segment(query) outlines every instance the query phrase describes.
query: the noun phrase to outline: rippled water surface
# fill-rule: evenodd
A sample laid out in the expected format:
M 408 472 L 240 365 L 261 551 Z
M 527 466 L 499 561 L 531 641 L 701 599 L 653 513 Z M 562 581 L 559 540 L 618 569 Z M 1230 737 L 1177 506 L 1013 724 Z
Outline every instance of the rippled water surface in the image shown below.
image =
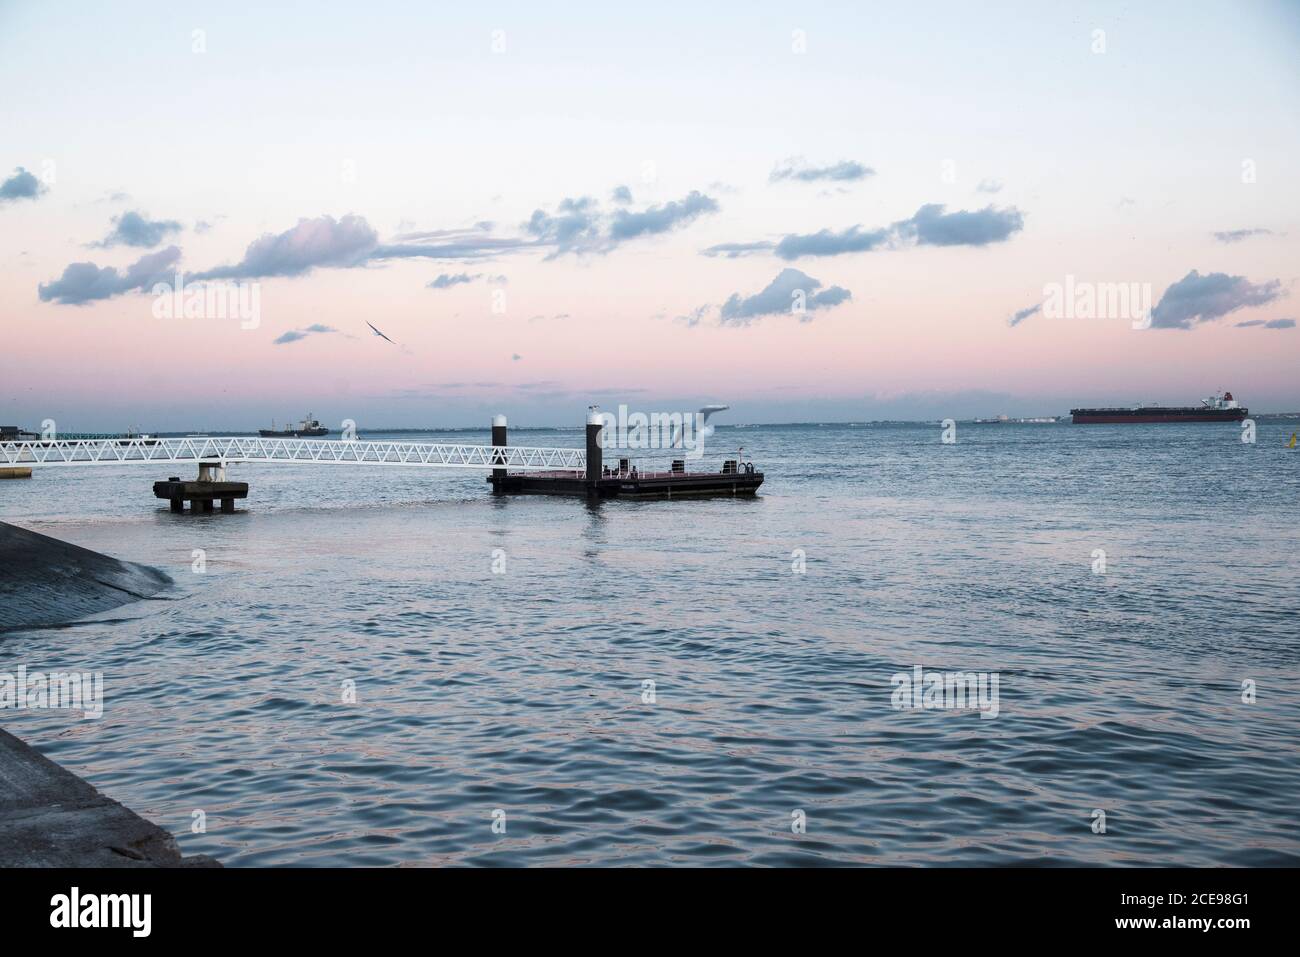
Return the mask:
M 820 864 L 1300 864 L 1300 582 L 1300 453 L 1282 445 L 1294 424 L 1261 421 L 1256 446 L 1240 443 L 1236 426 L 963 425 L 956 446 L 941 445 L 937 425 L 719 428 L 710 462 L 741 443 L 769 476 L 758 498 L 634 503 L 491 497 L 481 474 L 397 468 L 243 465 L 236 472 L 253 487 L 238 515 L 174 516 L 150 496 L 166 465 L 45 470 L 28 482 L 0 482 L 0 518 L 172 574 L 171 591 L 73 626 L 0 635 L 0 666 L 103 671 L 105 717 L 87 722 L 64 712 L 2 712 L 4 726 L 176 835 L 185 853 L 210 853 L 229 865 Z M 1000 713 L 893 709 L 891 677 L 914 667 L 999 674 Z M 518 432 L 515 443 L 579 445 L 579 432 Z M 427 441 L 486 441 L 486 436 L 427 434 Z M 190 833 L 194 810 L 206 812 L 207 833 Z M 1106 811 L 1106 834 L 1092 833 L 1094 808 Z M 504 550 L 505 574 L 493 574 L 492 550 Z M 1094 574 L 1094 549 L 1105 550 L 1106 575 Z M 206 572 L 192 571 L 194 549 L 206 552 Z M 1244 680 L 1256 682 L 1255 703 L 1242 702 Z M 806 834 L 791 832 L 796 809 L 806 816 Z M 792 571 L 796 549 L 806 554 L 806 575 Z M 505 811 L 505 834 L 492 831 L 495 810 Z

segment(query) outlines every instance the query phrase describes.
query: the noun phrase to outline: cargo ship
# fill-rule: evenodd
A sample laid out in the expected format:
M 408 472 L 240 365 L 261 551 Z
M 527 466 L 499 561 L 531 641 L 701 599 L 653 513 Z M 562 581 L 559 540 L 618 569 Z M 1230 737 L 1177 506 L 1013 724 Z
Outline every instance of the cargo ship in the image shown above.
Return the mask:
M 321 425 L 319 421 L 313 418 L 310 411 L 297 427 L 288 424 L 284 429 L 277 430 L 273 420 L 271 429 L 259 429 L 259 436 L 269 438 L 295 438 L 323 436 L 329 434 L 329 429 Z
M 1220 395 L 1204 398 L 1200 407 L 1137 406 L 1130 408 L 1090 408 L 1071 409 L 1073 424 L 1125 424 L 1203 422 L 1237 422 L 1245 419 L 1249 413 L 1248 409 L 1238 404 L 1229 391 Z

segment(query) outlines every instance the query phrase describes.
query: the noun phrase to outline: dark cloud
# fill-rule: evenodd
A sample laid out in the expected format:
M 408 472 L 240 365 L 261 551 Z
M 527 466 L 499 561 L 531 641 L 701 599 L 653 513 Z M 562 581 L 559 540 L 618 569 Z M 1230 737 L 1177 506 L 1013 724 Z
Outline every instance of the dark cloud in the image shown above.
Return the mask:
M 370 253 L 368 259 L 375 260 L 418 258 L 452 261 L 475 262 L 504 254 L 536 248 L 538 243 L 517 238 L 482 236 L 467 236 L 441 242 L 401 243 L 376 246 Z
M 142 248 L 150 248 L 158 245 L 170 235 L 181 231 L 182 226 L 178 221 L 158 220 L 149 220 L 146 215 L 138 211 L 128 211 L 112 219 L 113 228 L 105 239 L 94 245 L 105 248 L 120 245 Z
M 297 225 L 279 234 L 265 234 L 250 244 L 240 262 L 194 275 L 194 280 L 300 276 L 317 267 L 348 267 L 360 265 L 374 254 L 378 239 L 376 232 L 363 217 L 350 214 L 337 220 L 327 215 L 312 219 L 300 219 Z
M 433 289 L 447 289 L 459 284 L 464 284 L 469 283 L 480 277 L 482 274 L 472 274 L 465 273 L 451 274 L 443 273 L 438 276 L 427 284 L 427 287 Z
M 1152 328 L 1172 328 L 1189 329 L 1198 324 L 1215 320 L 1239 309 L 1261 306 L 1275 301 L 1282 296 L 1280 281 L 1276 280 L 1255 284 L 1243 277 L 1217 273 L 1202 275 L 1193 269 L 1184 277 L 1167 288 L 1152 311 Z
M 770 182 L 792 180 L 804 182 L 831 181 L 838 182 L 849 182 L 862 180 L 875 174 L 873 169 L 854 161 L 844 160 L 829 166 L 815 167 L 807 165 L 801 158 L 793 158 L 775 166 L 769 178 Z
M 131 291 L 145 290 L 160 282 L 171 282 L 174 277 L 174 268 L 180 259 L 180 248 L 171 247 L 143 256 L 121 273 L 114 267 L 100 267 L 90 262 L 73 263 L 67 266 L 59 279 L 38 285 L 38 296 L 43 301 L 79 305 Z
M 1019 210 L 1012 208 L 999 210 L 990 205 L 982 210 L 945 213 L 943 204 L 928 204 L 921 207 L 911 219 L 895 224 L 895 228 L 904 239 L 914 237 L 918 245 L 960 245 L 981 246 L 1006 240 L 1023 228 L 1023 217 Z
M 499 255 L 535 248 L 539 245 L 537 241 L 519 238 L 491 236 L 494 223 L 481 220 L 471 228 L 461 228 L 407 232 L 397 235 L 392 243 L 377 246 L 369 256 L 373 260 L 415 258 L 453 261 L 480 261 Z
M 241 261 L 194 274 L 193 281 L 303 276 L 316 268 L 351 268 L 379 261 L 418 258 L 463 262 L 475 262 L 510 253 L 548 248 L 550 259 L 566 252 L 605 252 L 634 237 L 669 231 L 718 208 L 715 200 L 696 191 L 679 200 L 637 212 L 621 209 L 606 217 L 595 199 L 588 197 L 563 199 L 553 215 L 538 208 L 523 226 L 524 237 L 492 236 L 493 222 L 481 221 L 470 228 L 401 233 L 391 242 L 380 244 L 377 232 L 365 218 L 351 213 L 338 219 L 328 215 L 300 220 L 294 227 L 277 234 L 268 233 L 249 244 Z M 174 222 L 152 222 L 133 212 L 116 219 L 117 229 L 106 243 L 142 244 L 180 227 Z M 441 289 L 467 280 L 449 276 L 429 284 Z M 505 282 L 505 277 L 496 277 L 490 282 Z
M 1214 238 L 1220 242 L 1227 244 L 1234 243 L 1254 236 L 1265 235 L 1272 235 L 1272 230 L 1264 228 L 1249 228 L 1227 231 L 1218 231 L 1213 233 Z
M 1042 303 L 1040 302 L 1014 313 L 1008 320 L 1008 325 L 1014 327 L 1033 315 L 1041 311 L 1042 307 Z
M 851 292 L 835 285 L 819 292 L 824 283 L 794 268 L 786 268 L 780 272 L 768 286 L 752 296 L 743 297 L 738 293 L 731 295 L 719 310 L 720 325 L 747 326 L 756 319 L 769 315 L 789 314 L 798 300 L 796 293 L 802 291 L 804 311 L 796 314 L 801 322 L 811 321 L 811 313 L 818 309 L 833 307 L 851 298 Z
M 539 242 L 553 246 L 554 250 L 550 258 L 566 252 L 593 248 L 599 244 L 599 204 L 590 197 L 564 198 L 557 208 L 556 215 L 549 214 L 538 208 L 522 228 Z
M 776 246 L 777 257 L 790 260 L 806 256 L 826 256 L 873 250 L 881 246 L 922 245 L 955 246 L 981 246 L 1005 240 L 1023 228 L 1023 214 L 1016 208 L 998 209 L 990 205 L 982 210 L 947 213 L 943 204 L 925 204 L 909 219 L 897 221 L 887 227 L 871 230 L 855 225 L 838 233 L 825 229 L 813 234 L 791 234 L 783 238 Z
M 641 212 L 616 211 L 609 229 L 609 239 L 616 243 L 639 236 L 662 233 L 689 224 L 701 215 L 717 211 L 719 206 L 716 200 L 698 191 L 692 191 L 683 199 L 651 207 Z
M 891 241 L 891 232 L 887 229 L 865 231 L 856 225 L 838 233 L 825 229 L 813 234 L 793 234 L 785 236 L 775 247 L 775 254 L 782 259 L 791 260 L 806 256 L 828 256 L 854 252 L 870 251 Z
M 1249 320 L 1236 323 L 1235 326 L 1239 328 L 1258 327 L 1276 329 L 1284 329 L 1295 328 L 1296 324 L 1296 320 L 1291 318 L 1282 318 L 1271 320 Z
M 22 167 L 16 167 L 14 174 L 0 183 L 0 203 L 30 198 L 34 199 L 46 192 L 47 188 L 36 176 Z
M 608 218 L 601 210 L 598 202 L 590 197 L 568 198 L 561 201 L 554 215 L 537 208 L 522 228 L 539 244 L 553 247 L 547 258 L 555 258 L 565 253 L 606 253 L 622 243 L 641 236 L 659 234 L 687 225 L 703 214 L 716 211 L 719 207 L 716 200 L 698 191 L 693 191 L 681 199 L 637 211 L 618 209 Z
M 701 251 L 702 255 L 713 257 L 738 258 L 743 256 L 772 251 L 775 247 L 775 243 L 761 241 L 742 243 L 725 243 L 712 246 Z
M 311 335 L 333 333 L 339 333 L 336 328 L 319 323 L 310 325 L 300 330 L 291 330 L 287 331 L 273 341 L 273 345 L 281 345 L 299 341 Z

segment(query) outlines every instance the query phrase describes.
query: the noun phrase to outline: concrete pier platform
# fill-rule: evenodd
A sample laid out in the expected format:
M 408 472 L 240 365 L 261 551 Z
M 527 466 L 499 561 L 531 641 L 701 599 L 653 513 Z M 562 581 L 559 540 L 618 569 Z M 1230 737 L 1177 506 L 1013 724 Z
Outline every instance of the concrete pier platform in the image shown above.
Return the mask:
M 77 867 L 100 868 L 165 867 L 221 867 L 220 863 L 205 855 L 183 856 L 172 835 L 101 793 L 86 781 L 47 758 L 7 732 L 0 730 L 0 867 Z
M 248 483 L 220 481 L 182 481 L 178 478 L 172 477 L 165 481 L 154 482 L 153 488 L 156 498 L 169 500 L 171 511 L 176 514 L 184 511 L 184 502 L 189 502 L 191 513 L 212 513 L 216 502 L 220 502 L 220 508 L 223 513 L 234 513 L 234 500 L 247 498 L 249 487 Z
M 159 570 L 118 559 L 0 521 L 0 637 L 8 630 L 61 624 L 152 596 L 172 584 L 170 577 Z

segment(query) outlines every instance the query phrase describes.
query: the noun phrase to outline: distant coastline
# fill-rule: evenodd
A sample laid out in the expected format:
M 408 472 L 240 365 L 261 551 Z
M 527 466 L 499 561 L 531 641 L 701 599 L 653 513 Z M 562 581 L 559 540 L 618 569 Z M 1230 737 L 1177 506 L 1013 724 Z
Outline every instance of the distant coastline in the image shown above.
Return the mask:
M 814 421 L 719 423 L 710 422 L 710 426 L 720 431 L 760 428 L 801 428 L 899 426 L 930 426 L 942 420 L 937 418 L 917 419 L 869 419 Z M 482 433 L 490 430 L 487 424 L 458 426 L 396 427 L 370 426 L 362 424 L 357 427 L 361 438 L 367 433 L 389 435 L 443 433 Z M 1011 421 L 998 423 L 981 416 L 952 417 L 959 423 L 1026 425 L 1070 424 L 1069 412 L 1011 417 Z M 238 437 L 256 435 L 258 428 L 208 430 L 203 432 L 158 430 L 148 433 L 156 438 L 215 437 Z M 561 425 L 511 425 L 511 432 L 583 432 L 583 426 L 568 423 Z M 1300 420 L 1300 411 L 1253 413 L 1251 417 L 1258 420 Z M 1031 421 L 1055 417 L 1056 423 Z

